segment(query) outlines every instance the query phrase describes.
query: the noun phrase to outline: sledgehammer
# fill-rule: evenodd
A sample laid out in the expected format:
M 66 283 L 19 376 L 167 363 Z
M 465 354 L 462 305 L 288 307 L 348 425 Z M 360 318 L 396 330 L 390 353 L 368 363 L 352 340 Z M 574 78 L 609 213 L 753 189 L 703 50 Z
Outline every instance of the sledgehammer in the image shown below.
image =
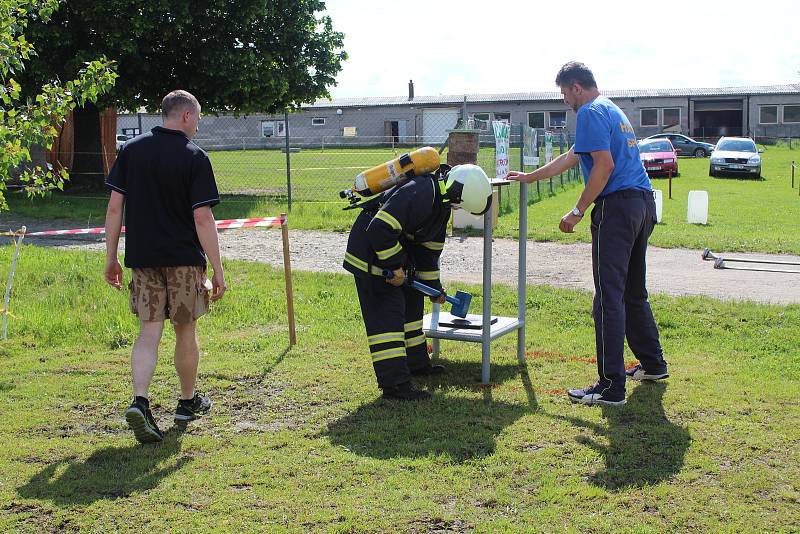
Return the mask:
M 445 295 L 445 300 L 451 304 L 451 314 L 456 317 L 465 318 L 468 312 L 471 303 L 472 295 L 468 293 L 458 290 L 455 296 Z M 442 292 L 423 284 L 416 280 L 411 280 L 407 279 L 407 283 L 420 292 L 430 297 L 436 298 L 440 296 Z M 388 279 L 394 278 L 394 273 L 389 270 L 383 270 L 383 275 Z

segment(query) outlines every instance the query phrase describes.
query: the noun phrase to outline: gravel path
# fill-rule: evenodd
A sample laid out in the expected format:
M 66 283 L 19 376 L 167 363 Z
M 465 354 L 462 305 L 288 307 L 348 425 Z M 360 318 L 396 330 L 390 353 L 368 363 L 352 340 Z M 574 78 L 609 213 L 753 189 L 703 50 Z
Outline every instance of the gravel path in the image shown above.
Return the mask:
M 780 269 L 797 269 L 799 274 L 723 269 L 714 269 L 712 261 L 703 261 L 698 250 L 650 248 L 648 254 L 648 288 L 651 293 L 664 293 L 672 295 L 703 295 L 725 300 L 743 300 L 780 304 L 800 303 L 800 266 L 773 266 Z M 527 247 L 527 283 L 593 291 L 590 244 L 529 243 Z M 345 272 L 340 266 L 348 235 L 328 232 L 290 230 L 292 269 L 323 272 Z M 281 233 L 272 229 L 238 229 L 219 232 L 223 258 L 254 260 L 282 267 Z M 441 264 L 443 280 L 481 283 L 482 238 L 476 237 L 455 237 L 448 238 Z M 508 239 L 496 239 L 493 244 L 493 282 L 516 284 L 518 242 Z M 17 229 L 24 223 L 30 231 L 63 228 L 81 228 L 83 223 L 76 221 L 23 220 L 7 214 L 0 218 L 0 229 Z M 104 250 L 103 236 L 81 236 L 55 239 L 29 238 L 25 242 L 48 246 Z M 796 256 L 735 253 L 735 257 L 789 260 L 800 263 L 800 257 Z M 736 263 L 736 267 L 748 267 L 746 263 Z

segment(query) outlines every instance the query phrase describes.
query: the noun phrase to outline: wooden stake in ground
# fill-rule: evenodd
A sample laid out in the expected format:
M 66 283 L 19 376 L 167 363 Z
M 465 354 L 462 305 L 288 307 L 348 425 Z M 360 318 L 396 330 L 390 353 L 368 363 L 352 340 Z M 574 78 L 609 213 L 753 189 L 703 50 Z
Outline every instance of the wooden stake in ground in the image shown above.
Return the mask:
M 2 311 L 2 339 L 7 340 L 7 323 L 9 312 L 9 305 L 11 289 L 17 261 L 21 244 L 24 238 L 26 231 L 26 226 L 22 226 L 16 234 L 18 237 L 10 268 L 8 280 L 6 286 L 4 301 L 4 307 Z
M 283 248 L 284 271 L 286 292 L 290 347 L 296 345 L 296 334 L 294 313 L 292 284 L 288 229 L 288 219 L 286 213 L 280 215 L 282 219 L 281 228 Z

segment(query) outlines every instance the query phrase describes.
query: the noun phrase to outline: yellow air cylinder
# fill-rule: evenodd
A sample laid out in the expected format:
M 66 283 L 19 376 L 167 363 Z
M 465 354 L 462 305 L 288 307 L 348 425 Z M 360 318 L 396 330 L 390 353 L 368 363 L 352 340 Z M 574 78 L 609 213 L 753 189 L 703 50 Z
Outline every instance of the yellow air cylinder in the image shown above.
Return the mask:
M 397 158 L 359 173 L 355 178 L 353 190 L 361 196 L 370 196 L 384 191 L 403 181 L 408 178 L 436 171 L 440 165 L 439 153 L 433 147 L 423 147 L 412 152 L 404 154 Z

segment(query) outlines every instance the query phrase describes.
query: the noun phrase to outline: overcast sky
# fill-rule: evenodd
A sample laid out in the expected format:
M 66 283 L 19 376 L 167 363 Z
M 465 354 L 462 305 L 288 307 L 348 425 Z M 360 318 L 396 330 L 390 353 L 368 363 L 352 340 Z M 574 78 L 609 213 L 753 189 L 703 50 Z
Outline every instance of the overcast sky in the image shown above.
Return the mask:
M 345 33 L 345 49 L 350 56 L 337 78 L 338 85 L 330 89 L 332 97 L 391 96 L 406 95 L 409 78 L 414 80 L 416 95 L 462 94 L 541 91 L 557 91 L 553 81 L 560 66 L 571 59 L 585 62 L 593 71 L 600 89 L 627 89 L 709 87 L 800 83 L 800 0 L 673 0 L 669 1 L 567 0 L 556 1 L 512 0 L 326 0 L 327 14 L 331 16 L 335 30 Z

